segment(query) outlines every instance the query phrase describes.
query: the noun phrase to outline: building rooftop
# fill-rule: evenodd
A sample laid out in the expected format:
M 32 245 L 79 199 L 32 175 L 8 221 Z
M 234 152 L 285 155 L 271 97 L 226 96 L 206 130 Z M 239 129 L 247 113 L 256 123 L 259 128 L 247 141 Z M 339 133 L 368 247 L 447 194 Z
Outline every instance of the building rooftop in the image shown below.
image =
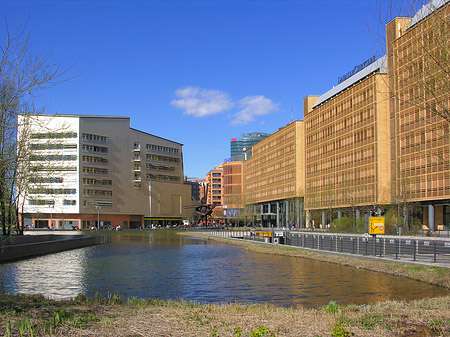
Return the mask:
M 373 73 L 378 71 L 382 73 L 387 73 L 387 68 L 386 55 L 385 55 L 361 70 L 357 72 L 352 76 L 343 81 L 333 88 L 319 97 L 315 104 L 313 105 L 313 109 L 351 86 L 360 81 L 364 78 Z
M 412 28 L 414 26 L 419 22 L 428 16 L 434 11 L 445 5 L 446 3 L 450 2 L 450 0 L 431 0 L 428 4 L 421 6 L 423 7 L 419 10 L 417 12 L 413 18 L 407 28 L 408 29 Z

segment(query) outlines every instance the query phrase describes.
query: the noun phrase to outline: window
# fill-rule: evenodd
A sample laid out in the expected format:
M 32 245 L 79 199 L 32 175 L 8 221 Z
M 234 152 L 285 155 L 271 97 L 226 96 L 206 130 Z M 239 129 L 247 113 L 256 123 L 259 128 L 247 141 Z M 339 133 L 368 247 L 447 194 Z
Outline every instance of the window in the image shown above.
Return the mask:
M 72 166 L 54 166 L 50 167 L 46 166 L 47 167 L 36 166 L 31 167 L 31 169 L 32 172 L 45 171 L 50 171 L 54 172 L 61 171 L 72 171 L 76 172 L 77 170 L 77 168 Z
M 77 156 L 75 155 L 32 155 L 30 159 L 32 161 L 72 161 L 77 160 Z
M 93 174 L 97 174 L 106 175 L 108 174 L 108 169 L 93 167 L 83 167 L 83 173 Z
M 50 133 L 32 133 L 31 135 L 31 139 L 53 139 L 72 138 L 77 138 L 77 133 L 75 132 L 66 132 L 54 133 L 48 132 Z
M 175 163 L 179 163 L 181 159 L 177 158 L 169 157 L 165 156 L 150 154 L 146 154 L 146 159 L 148 160 L 159 161 Z
M 48 143 L 44 144 L 30 144 L 31 150 L 50 150 L 69 149 L 77 149 L 77 144 L 71 144 Z
M 93 134 L 83 133 L 82 135 L 82 139 L 88 141 L 99 142 L 103 143 L 107 143 L 108 139 L 108 137 L 104 136 L 97 135 Z
M 168 147 L 158 145 L 150 144 L 146 144 L 146 150 L 148 151 L 152 151 L 163 152 L 173 154 L 179 154 L 179 149 Z
M 51 188 L 33 188 L 28 192 L 31 194 L 72 194 L 76 194 L 76 189 L 61 189 L 55 188 L 57 189 Z
M 108 153 L 108 148 L 99 146 L 92 145 L 88 145 L 84 144 L 82 146 L 82 150 L 86 152 L 93 152 L 105 154 Z
M 64 199 L 63 201 L 63 205 L 66 206 L 75 206 L 76 204 L 76 200 L 68 200 Z
M 93 163 L 106 164 L 108 163 L 108 159 L 100 157 L 91 156 L 83 155 L 82 158 L 83 162 L 89 162 Z
M 53 200 L 34 199 L 32 199 L 30 200 L 29 201 L 29 205 L 36 206 L 46 205 L 49 206 L 53 206 L 55 205 L 55 201 Z
M 90 185 L 99 185 L 108 186 L 112 186 L 112 180 L 106 179 L 99 179 L 87 178 L 83 178 L 83 184 Z
M 63 178 L 57 177 L 32 177 L 31 180 L 31 182 L 36 184 L 43 183 L 61 183 L 63 182 Z
M 84 189 L 83 191 L 83 195 L 88 196 L 102 196 L 111 197 L 112 195 L 112 191 L 104 190 L 98 190 L 88 189 Z
M 148 163 L 147 165 L 146 163 L 146 168 L 150 170 L 170 171 L 172 172 L 175 171 L 175 167 L 171 166 L 160 165 L 156 165 Z
M 159 174 L 147 174 L 146 177 L 149 180 L 169 181 L 171 181 L 175 182 L 180 181 L 180 177 L 176 176 L 171 176 Z

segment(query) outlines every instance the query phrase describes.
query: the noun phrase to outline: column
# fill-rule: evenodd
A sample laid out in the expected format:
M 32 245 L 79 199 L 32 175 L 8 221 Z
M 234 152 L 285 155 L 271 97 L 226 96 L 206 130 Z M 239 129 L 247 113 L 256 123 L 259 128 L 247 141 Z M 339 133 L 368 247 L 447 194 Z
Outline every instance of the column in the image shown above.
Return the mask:
M 286 210 L 285 214 L 286 218 L 285 220 L 286 228 L 289 229 L 289 208 L 290 204 L 288 200 L 286 200 L 285 204 Z
M 432 205 L 428 205 L 428 225 L 429 229 L 431 232 L 435 231 L 435 213 L 434 206 Z
M 338 219 L 340 220 L 342 217 L 342 212 L 340 211 L 338 211 Z
M 325 229 L 326 227 L 326 220 L 325 211 L 322 211 L 322 228 Z
M 276 204 L 276 227 L 279 228 L 280 226 L 280 221 L 278 220 L 280 220 L 279 201 L 277 201 Z

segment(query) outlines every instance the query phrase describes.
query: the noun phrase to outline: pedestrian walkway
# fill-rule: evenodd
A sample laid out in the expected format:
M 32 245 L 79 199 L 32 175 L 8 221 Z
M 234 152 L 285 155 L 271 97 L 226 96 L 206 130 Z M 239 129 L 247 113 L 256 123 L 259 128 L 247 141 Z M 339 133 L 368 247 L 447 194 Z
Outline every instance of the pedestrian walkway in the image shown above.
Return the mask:
M 302 249 L 314 251 L 320 251 L 320 253 L 389 261 L 400 263 L 405 263 L 426 266 L 437 266 L 445 268 L 450 268 L 450 238 L 444 238 L 405 236 L 393 236 L 381 235 L 376 237 L 365 235 L 304 232 L 269 229 L 259 231 L 212 230 L 201 232 L 201 234 L 212 236 L 219 236 L 234 239 L 251 241 L 256 243 L 285 245 Z

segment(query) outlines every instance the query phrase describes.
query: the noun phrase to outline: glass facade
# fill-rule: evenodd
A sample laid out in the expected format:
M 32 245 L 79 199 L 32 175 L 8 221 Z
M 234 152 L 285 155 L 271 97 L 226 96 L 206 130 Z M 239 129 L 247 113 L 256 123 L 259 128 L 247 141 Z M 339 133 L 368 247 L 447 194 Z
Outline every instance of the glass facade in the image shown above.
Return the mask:
M 251 151 L 244 154 L 244 150 L 248 149 L 255 144 L 269 136 L 270 134 L 259 132 L 254 132 L 252 133 L 243 133 L 240 139 L 232 138 L 230 145 L 231 155 L 232 161 L 242 161 L 251 157 Z

